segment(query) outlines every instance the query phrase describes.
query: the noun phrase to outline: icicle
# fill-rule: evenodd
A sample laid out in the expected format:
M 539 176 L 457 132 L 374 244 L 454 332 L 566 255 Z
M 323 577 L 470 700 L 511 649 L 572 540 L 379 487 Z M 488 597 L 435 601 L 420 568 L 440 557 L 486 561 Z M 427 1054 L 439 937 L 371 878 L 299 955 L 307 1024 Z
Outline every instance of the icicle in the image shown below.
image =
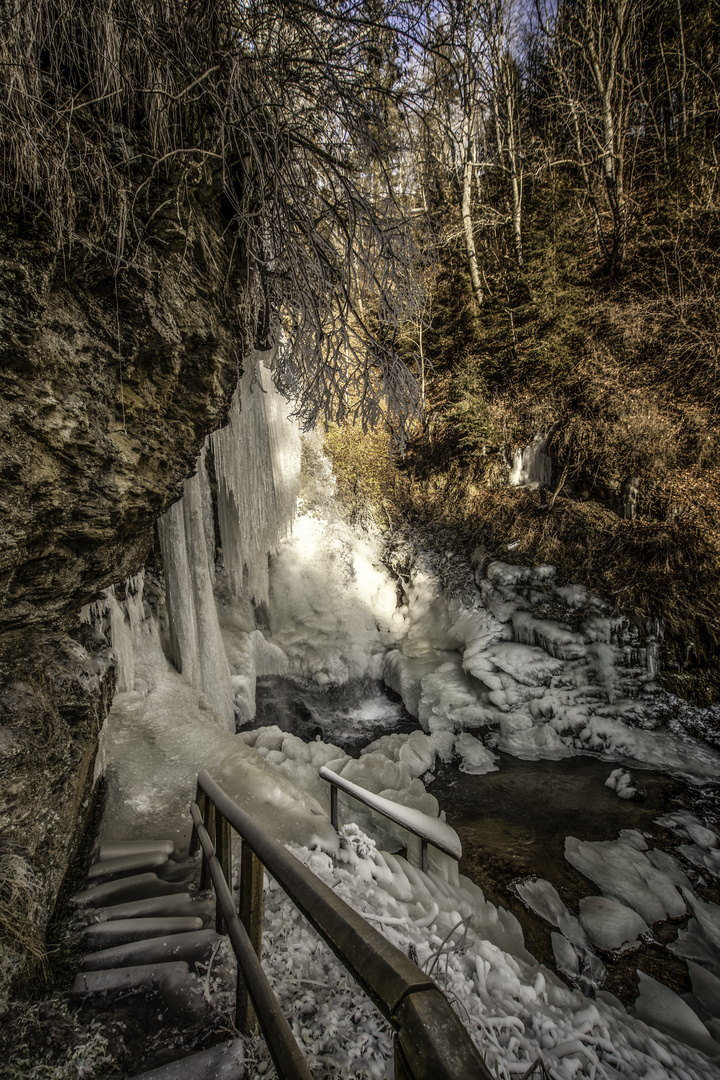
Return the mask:
M 246 598 L 253 601 L 256 607 L 269 602 L 268 554 L 291 528 L 299 486 L 300 444 L 298 427 L 287 419 L 289 405 L 274 389 L 270 371 L 259 356 L 248 358 L 243 377 L 233 399 L 229 425 L 211 436 L 218 483 L 218 513 L 224 561 L 234 599 Z
M 176 665 L 187 681 L 202 693 L 211 709 L 224 718 L 230 730 L 234 730 L 234 710 L 229 670 L 218 622 L 213 590 L 214 574 L 213 561 L 214 545 L 209 542 L 208 531 L 212 526 L 212 514 L 208 515 L 209 488 L 203 450 L 198 461 L 196 475 L 186 480 L 183 498 L 158 520 L 158 524 L 166 582 L 166 595 L 170 624 L 172 653 Z
M 549 486 L 551 482 L 552 462 L 547 450 L 550 433 L 538 433 L 529 444 L 515 454 L 509 479 L 510 485 L 536 488 Z

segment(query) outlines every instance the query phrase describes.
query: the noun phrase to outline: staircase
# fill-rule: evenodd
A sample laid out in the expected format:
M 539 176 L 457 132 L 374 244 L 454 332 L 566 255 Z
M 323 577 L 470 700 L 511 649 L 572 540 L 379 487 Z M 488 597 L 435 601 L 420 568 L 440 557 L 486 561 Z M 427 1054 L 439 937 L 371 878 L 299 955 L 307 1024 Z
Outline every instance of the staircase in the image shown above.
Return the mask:
M 221 939 L 213 927 L 215 902 L 192 897 L 197 865 L 195 859 L 178 855 L 171 840 L 115 842 L 98 847 L 87 875 L 87 887 L 70 899 L 82 925 L 82 947 L 87 949 L 71 992 L 75 999 L 103 1011 L 116 1009 L 118 1001 L 132 999 L 138 1011 L 160 1019 L 166 1016 L 169 1027 L 206 1028 L 217 1020 L 205 996 L 203 983 L 196 965 L 208 965 Z M 168 1062 L 141 1074 L 143 1080 L 238 1080 L 245 1075 L 243 1040 L 227 1039 L 217 1046 Z

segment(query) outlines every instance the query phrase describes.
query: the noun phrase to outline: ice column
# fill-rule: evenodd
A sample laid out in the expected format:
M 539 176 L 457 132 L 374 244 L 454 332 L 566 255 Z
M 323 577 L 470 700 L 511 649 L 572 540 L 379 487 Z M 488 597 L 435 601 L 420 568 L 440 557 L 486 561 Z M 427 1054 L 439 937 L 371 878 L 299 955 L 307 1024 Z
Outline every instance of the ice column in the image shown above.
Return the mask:
M 509 478 L 510 485 L 537 488 L 551 485 L 552 461 L 546 450 L 551 433 L 538 433 L 529 444 L 515 454 Z
M 125 599 L 122 603 L 117 599 L 114 585 L 104 590 L 99 600 L 83 608 L 80 613 L 81 621 L 102 626 L 104 617 L 109 620 L 110 640 L 115 657 L 116 687 L 117 692 L 129 692 L 135 690 L 135 660 L 141 639 L 145 615 L 143 599 L 144 581 L 144 569 L 125 580 L 123 587 Z
M 205 448 L 198 461 L 196 474 L 185 481 L 183 498 L 158 520 L 158 525 L 166 582 L 166 595 L 170 624 L 173 659 L 186 680 L 203 694 L 210 708 L 225 720 L 229 729 L 234 731 L 235 719 L 229 669 L 219 627 L 214 595 L 214 545 L 211 497 L 205 464 Z
M 269 365 L 273 354 L 254 354 L 247 359 L 245 371 L 232 402 L 229 425 L 211 436 L 218 486 L 218 514 L 224 562 L 234 599 L 251 599 L 256 608 L 269 603 L 268 553 L 291 528 L 299 489 L 300 437 L 297 425 L 286 418 L 291 406 L 274 388 Z

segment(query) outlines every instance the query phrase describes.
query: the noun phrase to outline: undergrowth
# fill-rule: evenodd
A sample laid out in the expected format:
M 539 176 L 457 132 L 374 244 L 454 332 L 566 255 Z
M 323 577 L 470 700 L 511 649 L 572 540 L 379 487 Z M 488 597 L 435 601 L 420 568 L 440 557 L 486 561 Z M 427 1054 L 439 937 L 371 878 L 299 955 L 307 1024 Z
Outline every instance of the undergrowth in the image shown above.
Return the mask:
M 0 848 L 0 1011 L 7 1006 L 10 987 L 47 974 L 48 968 L 45 944 L 36 928 L 40 924 L 43 890 L 39 875 L 20 850 L 15 850 L 7 844 Z

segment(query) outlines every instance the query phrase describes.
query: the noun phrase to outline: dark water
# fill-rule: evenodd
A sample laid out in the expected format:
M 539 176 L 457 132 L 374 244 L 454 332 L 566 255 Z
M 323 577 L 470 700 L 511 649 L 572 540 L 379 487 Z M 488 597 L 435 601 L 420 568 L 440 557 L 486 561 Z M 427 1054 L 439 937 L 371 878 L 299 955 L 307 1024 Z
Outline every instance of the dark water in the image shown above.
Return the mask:
M 501 753 L 499 771 L 480 776 L 460 772 L 456 765 L 437 765 L 435 780 L 428 786 L 461 839 L 464 851 L 459 870 L 480 885 L 489 900 L 512 911 L 521 922 L 527 947 L 541 961 L 555 970 L 550 934 L 555 928 L 526 908 L 513 889 L 513 883 L 529 876 L 543 877 L 554 885 L 569 910 L 577 916 L 580 897 L 599 894 L 599 888 L 564 860 L 564 846 L 567 835 L 590 841 L 615 840 L 623 828 L 643 831 L 648 847 L 659 847 L 677 856 L 677 841 L 670 832 L 655 823 L 659 816 L 680 808 L 689 809 L 701 819 L 716 822 L 720 816 L 720 798 L 716 784 L 703 789 L 656 771 L 631 770 L 644 795 L 643 801 L 622 800 L 604 783 L 617 764 L 587 754 L 554 761 L 523 761 Z M 318 736 L 355 756 L 374 739 L 391 732 L 416 730 L 418 722 L 406 712 L 399 697 L 381 683 L 368 679 L 329 689 L 270 675 L 257 681 L 257 715 L 250 728 L 274 724 L 308 741 Z M 687 922 L 687 918 L 653 926 L 653 939 L 618 957 L 603 955 L 608 972 L 605 987 L 629 1005 L 637 998 L 638 967 L 681 994 L 691 990 L 686 963 L 665 948 Z M 720 888 L 700 885 L 697 892 L 704 898 L 720 904 Z M 697 870 L 685 865 L 689 878 L 697 884 Z
M 256 684 L 256 717 L 244 730 L 274 725 L 307 741 L 320 737 L 325 742 L 333 743 L 352 756 L 359 756 L 361 748 L 388 732 L 410 732 L 418 728 L 418 723 L 405 709 L 399 696 L 382 682 L 370 679 L 355 680 L 342 686 L 326 688 L 311 684 L 304 685 L 294 680 L 278 676 L 259 677 Z
M 622 829 L 640 829 L 649 847 L 659 847 L 677 855 L 675 838 L 654 821 L 663 814 L 682 807 L 706 817 L 708 805 L 717 803 L 716 789 L 702 791 L 684 781 L 656 772 L 637 770 L 634 774 L 647 796 L 640 802 L 621 799 L 604 784 L 615 764 L 586 755 L 555 761 L 523 761 L 501 754 L 500 771 L 482 776 L 468 775 L 451 766 L 440 766 L 430 787 L 463 843 L 460 871 L 480 885 L 489 900 L 513 911 L 522 925 L 527 947 L 540 961 L 555 968 L 550 935 L 555 928 L 527 909 L 512 889 L 513 882 L 532 875 L 550 880 L 571 912 L 577 916 L 579 898 L 600 893 L 598 887 L 573 868 L 564 857 L 565 838 L 571 835 L 585 841 L 615 840 Z M 691 989 L 686 964 L 664 947 L 688 921 L 684 918 L 653 926 L 654 941 L 619 957 L 602 956 L 607 968 L 607 988 L 629 1005 L 637 995 L 638 967 L 682 994 Z M 720 902 L 718 888 L 698 888 L 704 898 Z

